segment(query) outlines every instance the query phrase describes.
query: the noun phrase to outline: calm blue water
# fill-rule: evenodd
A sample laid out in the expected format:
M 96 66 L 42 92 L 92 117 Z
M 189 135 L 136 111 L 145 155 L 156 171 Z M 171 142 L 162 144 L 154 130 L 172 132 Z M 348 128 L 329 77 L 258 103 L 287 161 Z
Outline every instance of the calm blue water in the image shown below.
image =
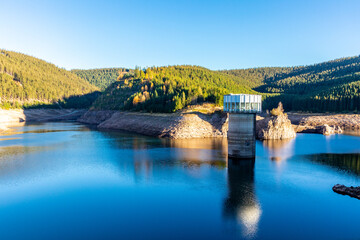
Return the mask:
M 258 142 L 256 162 L 227 163 L 226 140 L 165 140 L 118 132 L 103 132 L 73 123 L 47 123 L 16 128 L 17 134 L 0 137 L 0 239 L 360 239 L 360 200 L 337 194 L 332 191 L 333 184 L 360 185 L 360 137 L 341 135 L 326 137 L 321 135 L 299 134 L 296 139 L 288 141 Z

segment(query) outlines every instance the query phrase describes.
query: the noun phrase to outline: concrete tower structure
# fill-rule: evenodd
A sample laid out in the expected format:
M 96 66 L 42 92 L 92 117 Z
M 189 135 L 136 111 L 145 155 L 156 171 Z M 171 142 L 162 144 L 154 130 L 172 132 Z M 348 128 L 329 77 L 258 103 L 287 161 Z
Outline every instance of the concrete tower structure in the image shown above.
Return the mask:
M 255 159 L 255 148 L 256 142 L 255 138 L 256 122 L 256 113 L 261 112 L 262 108 L 261 95 L 239 94 L 230 94 L 224 96 L 224 112 L 229 113 L 229 128 L 227 136 L 228 140 L 228 157 L 234 159 Z

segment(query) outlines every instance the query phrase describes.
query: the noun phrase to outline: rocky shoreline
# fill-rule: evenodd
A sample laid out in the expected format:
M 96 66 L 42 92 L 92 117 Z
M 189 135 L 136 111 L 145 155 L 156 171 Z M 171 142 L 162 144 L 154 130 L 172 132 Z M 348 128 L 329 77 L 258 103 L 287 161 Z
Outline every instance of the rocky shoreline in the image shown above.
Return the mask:
M 99 129 L 109 129 L 124 130 L 150 136 L 159 137 L 167 137 L 177 139 L 202 138 L 211 137 L 227 137 L 228 124 L 227 123 L 228 119 L 227 114 L 219 112 L 211 114 L 206 114 L 198 112 L 165 114 L 155 114 L 145 113 L 112 111 L 87 111 L 78 121 L 82 123 L 91 124 L 96 124 Z
M 295 128 L 298 133 L 323 133 L 324 125 L 326 128 L 326 125 L 334 129 L 336 133 L 342 133 L 342 131 L 360 131 L 360 114 L 318 114 L 296 113 L 288 113 L 288 116 Z
M 36 122 L 55 121 L 76 120 L 82 123 L 95 125 L 100 129 L 106 129 L 123 130 L 156 137 L 166 137 L 180 139 L 215 137 L 227 137 L 228 123 L 228 115 L 218 110 L 211 112 L 189 111 L 167 114 L 112 111 L 101 111 L 65 109 L 45 109 L 23 110 L 0 110 L 0 133 L 6 131 L 9 127 L 24 124 L 24 122 Z M 317 133 L 327 135 L 340 133 L 344 130 L 356 131 L 360 129 L 360 115 L 356 114 L 312 114 L 288 113 L 286 119 L 282 117 L 275 118 L 264 114 L 258 115 L 256 120 L 257 136 L 260 139 L 283 139 L 295 137 L 292 128 L 298 133 Z

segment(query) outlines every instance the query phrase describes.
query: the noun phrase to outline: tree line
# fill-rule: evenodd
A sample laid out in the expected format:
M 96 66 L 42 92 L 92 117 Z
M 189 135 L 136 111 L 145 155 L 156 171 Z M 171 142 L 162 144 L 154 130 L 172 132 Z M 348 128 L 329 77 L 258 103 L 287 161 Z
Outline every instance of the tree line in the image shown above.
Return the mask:
M 64 69 L 59 68 L 54 65 L 39 59 L 23 54 L 4 50 L 0 50 L 0 107 L 8 108 L 34 105 L 38 105 L 42 103 L 47 104 L 54 103 L 63 100 L 72 96 L 78 96 L 90 93 L 99 89 L 90 84 L 85 80 L 70 72 Z
M 141 110 L 151 112 L 174 112 L 183 108 L 188 105 L 206 102 L 212 102 L 222 106 L 223 99 L 223 95 L 233 92 L 256 93 L 248 87 L 237 84 L 235 77 L 219 72 L 213 71 L 197 66 L 183 66 L 154 67 L 143 69 L 136 67 L 133 73 L 122 76 L 119 80 L 111 85 L 95 102 L 93 106 L 94 109 L 134 110 L 137 111 Z

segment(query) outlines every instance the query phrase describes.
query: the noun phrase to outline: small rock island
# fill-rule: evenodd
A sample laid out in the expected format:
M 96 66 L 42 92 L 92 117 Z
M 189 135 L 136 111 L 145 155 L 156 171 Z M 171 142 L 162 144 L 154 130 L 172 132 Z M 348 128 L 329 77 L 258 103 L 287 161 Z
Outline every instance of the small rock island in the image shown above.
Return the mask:
M 257 138 L 262 140 L 287 139 L 296 138 L 296 133 L 287 115 L 284 111 L 282 103 L 280 101 L 277 108 L 272 109 L 269 116 L 267 116 L 263 119 L 257 122 Z
M 346 187 L 345 185 L 337 184 L 332 188 L 334 192 L 344 195 L 347 195 L 354 198 L 360 199 L 360 186 L 358 187 L 352 187 L 354 186 Z

